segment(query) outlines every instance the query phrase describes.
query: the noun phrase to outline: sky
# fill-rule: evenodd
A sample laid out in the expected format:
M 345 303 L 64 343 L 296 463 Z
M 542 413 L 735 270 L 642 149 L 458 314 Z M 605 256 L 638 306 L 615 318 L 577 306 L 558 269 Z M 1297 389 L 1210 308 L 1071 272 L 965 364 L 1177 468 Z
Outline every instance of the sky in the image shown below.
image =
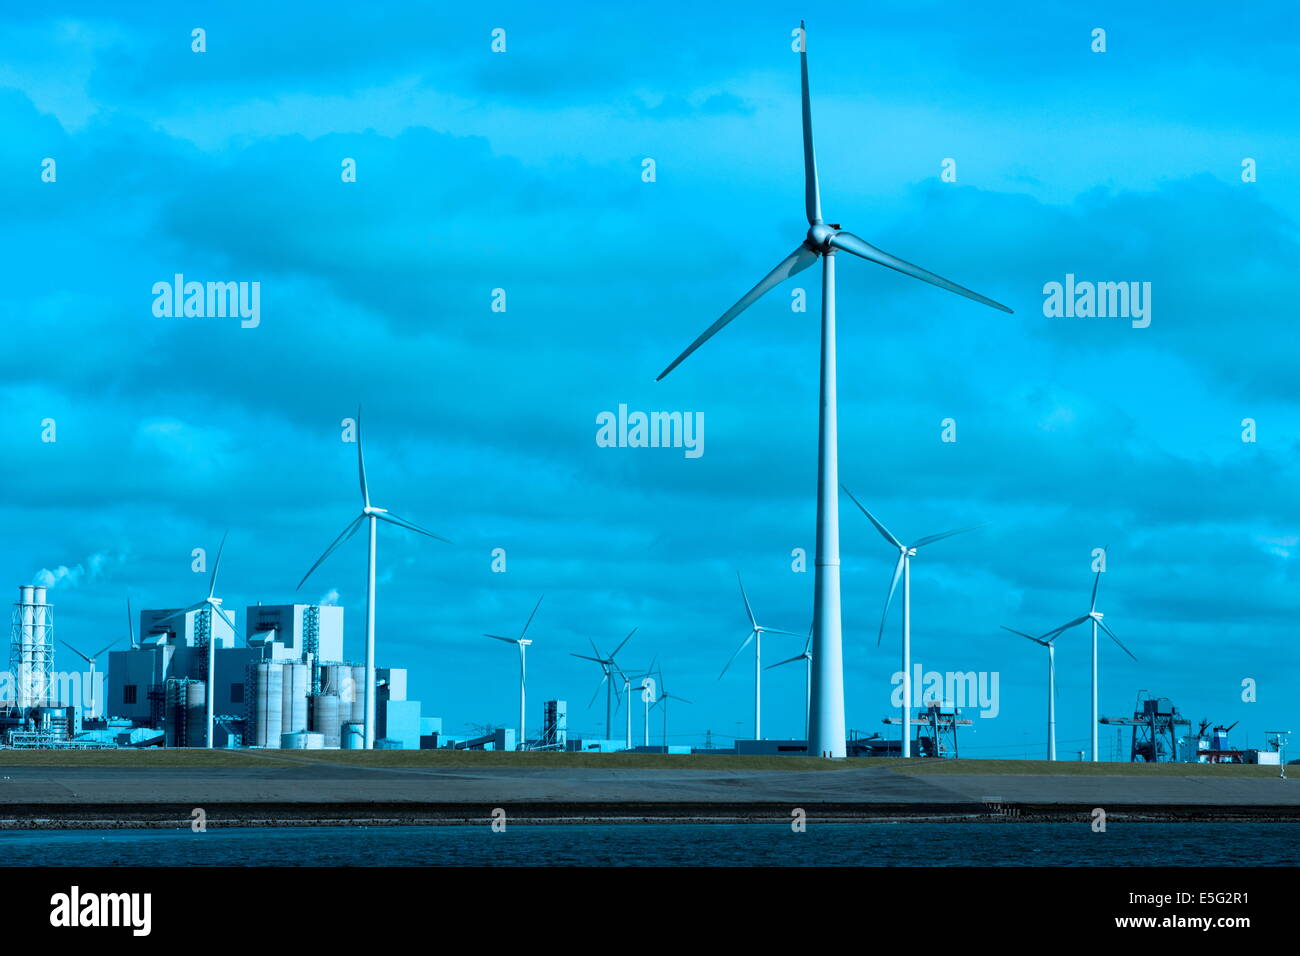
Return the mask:
M 207 594 L 190 555 L 230 534 L 217 591 L 227 606 L 339 599 L 349 657 L 362 658 L 365 539 L 354 538 L 295 592 L 297 581 L 359 507 L 354 445 L 341 441 L 342 421 L 362 406 L 372 499 L 454 542 L 379 529 L 378 664 L 409 668 L 411 694 L 452 733 L 518 722 L 516 657 L 484 634 L 518 631 L 541 595 L 529 659 L 529 722 L 536 728 L 544 698 L 569 700 L 571 734 L 601 733 L 597 666 L 570 656 L 635 635 L 618 658 L 628 670 L 658 661 L 671 694 L 670 743 L 752 736 L 752 656 L 719 673 L 748 630 L 737 571 L 762 624 L 803 634 L 810 627 L 813 577 L 791 554 L 814 551 L 819 277 L 812 269 L 772 292 L 658 384 L 654 376 L 804 237 L 799 79 L 791 32 L 806 16 L 816 142 L 825 216 L 882 248 L 1011 306 L 1008 316 L 846 255 L 838 256 L 840 479 L 901 539 L 984 522 L 984 527 L 923 549 L 912 570 L 912 659 L 926 670 L 998 674 L 999 712 L 961 730 L 964 756 L 1039 756 L 1045 744 L 1045 652 L 999 626 L 1040 634 L 1087 611 L 1095 548 L 1107 548 L 1098 606 L 1138 662 L 1101 643 L 1100 713 L 1127 717 L 1140 690 L 1170 698 L 1189 719 L 1231 723 L 1239 746 L 1299 723 L 1299 406 L 1293 386 L 1294 277 L 1300 264 L 1295 6 L 1068 4 L 683 5 L 361 4 L 66 3 L 7 10 L 0 20 L 0 169 L 9 347 L 0 351 L 0 425 L 5 456 L 0 582 L 52 580 L 58 637 L 88 651 L 124 634 L 124 607 L 181 607 Z M 897 606 L 876 645 L 894 554 L 846 498 L 841 503 L 847 725 L 882 732 L 899 655 Z M 195 281 L 260 282 L 260 319 L 155 316 L 153 286 L 180 273 Z M 599 447 L 597 416 L 619 408 L 703 414 L 704 449 Z M 1046 315 L 1044 286 L 1077 281 L 1150 283 L 1150 322 Z M 1089 640 L 1081 627 L 1058 642 L 1058 747 L 1071 756 L 1088 742 Z M 796 664 L 764 673 L 764 737 L 803 735 L 803 672 Z M 764 663 L 798 655 L 802 639 L 769 635 Z

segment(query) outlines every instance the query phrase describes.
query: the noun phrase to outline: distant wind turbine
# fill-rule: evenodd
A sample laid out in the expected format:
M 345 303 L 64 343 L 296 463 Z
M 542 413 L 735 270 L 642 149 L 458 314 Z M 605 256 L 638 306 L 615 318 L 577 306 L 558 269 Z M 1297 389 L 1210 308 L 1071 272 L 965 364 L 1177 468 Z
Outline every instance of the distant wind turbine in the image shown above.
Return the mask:
M 1048 740 L 1048 761 L 1056 761 L 1055 680 L 1054 653 L 1054 642 L 1060 635 L 1060 631 L 1050 638 L 1039 638 L 1003 625 L 1003 629 L 1029 640 L 1046 648 L 1048 652 L 1048 687 L 1047 710 Z
M 593 705 L 602 686 L 606 689 L 606 740 L 612 739 L 612 696 L 620 693 L 615 685 L 613 678 L 617 665 L 615 661 L 616 655 L 628 642 L 638 629 L 634 628 L 623 640 L 608 657 L 603 657 L 593 641 L 589 638 L 595 657 L 572 653 L 574 657 L 594 662 L 600 665 L 602 670 L 602 677 L 588 706 Z
M 901 755 L 906 758 L 911 756 L 910 713 L 912 703 L 910 623 L 911 617 L 910 584 L 910 572 L 911 560 L 921 547 L 955 535 L 969 531 L 982 526 L 972 526 L 922 537 L 910 545 L 904 545 L 856 499 L 845 486 L 844 491 L 863 513 L 886 541 L 899 551 L 899 557 L 893 573 L 882 615 L 878 640 L 878 647 L 883 636 L 884 627 L 893 597 L 901 577 L 903 581 L 902 632 L 901 660 L 902 666 L 902 734 Z
M 805 664 L 806 682 L 805 705 L 805 720 L 804 737 L 806 742 L 808 736 L 810 719 L 812 670 L 812 656 L 811 652 L 812 634 L 811 628 L 803 650 L 799 655 L 767 666 L 765 669 L 771 669 L 802 660 Z
M 803 145 L 805 177 L 805 208 L 809 230 L 795 250 L 689 345 L 661 374 L 659 381 L 770 289 L 822 259 L 822 298 L 819 447 L 813 656 L 812 713 L 809 754 L 844 758 L 846 743 L 844 708 L 839 569 L 835 303 L 835 252 L 843 251 L 1010 314 L 1009 308 L 875 247 L 855 235 L 824 221 L 820 204 L 819 185 L 812 134 L 805 28 L 801 21 L 800 33 Z
M 720 680 L 737 656 L 753 641 L 755 648 L 754 686 L 754 715 L 755 739 L 762 739 L 761 728 L 761 653 L 762 637 L 764 633 L 771 633 L 792 636 L 800 636 L 793 632 L 762 626 L 758 624 L 743 586 L 743 581 L 737 573 L 741 593 L 751 625 L 750 632 L 733 654 L 719 675 Z
M 203 600 L 189 607 L 176 612 L 156 623 L 164 624 L 177 619 L 182 619 L 191 612 L 199 611 L 205 614 L 207 619 L 205 630 L 207 634 L 206 677 L 205 695 L 206 707 L 206 730 L 205 747 L 211 750 L 214 746 L 215 649 L 215 642 L 211 624 L 211 616 L 215 611 L 237 636 L 238 630 L 233 618 L 222 608 L 221 599 L 215 597 L 215 587 L 225 543 L 228 536 L 228 530 L 223 536 L 212 571 L 208 596 Z
M 694 703 L 687 699 L 670 693 L 666 688 L 663 677 L 662 669 L 658 673 L 658 697 L 652 707 L 657 706 L 662 708 L 662 744 L 666 755 L 668 751 L 668 734 L 667 730 L 668 712 L 668 700 L 676 700 L 688 704 Z
M 524 626 L 519 638 L 509 638 L 492 634 L 484 634 L 485 637 L 516 645 L 519 651 L 520 669 L 520 706 L 518 751 L 527 749 L 526 724 L 526 647 L 533 643 L 531 639 L 526 639 L 525 635 L 542 602 L 544 594 L 537 603 Z
M 96 663 L 97 657 L 107 651 L 114 645 L 120 641 L 120 637 L 115 639 L 93 654 L 88 656 L 64 639 L 62 643 L 89 664 L 90 687 L 89 692 L 89 719 L 94 719 L 97 715 L 96 710 L 95 689 Z
M 127 600 L 128 632 L 130 639 L 130 645 L 132 649 L 138 649 L 139 645 L 134 630 L 134 623 L 133 614 L 130 597 L 128 595 Z
M 1085 622 L 1091 621 L 1091 762 L 1099 761 L 1098 734 L 1098 629 L 1103 630 L 1135 663 L 1138 659 L 1122 644 L 1112 630 L 1104 621 L 1102 612 L 1097 610 L 1097 596 L 1102 568 L 1097 568 L 1088 613 L 1072 620 L 1043 636 L 1044 639 L 1053 639 L 1067 630 Z
M 371 505 L 364 463 L 361 427 L 361 411 L 358 407 L 356 422 L 356 441 L 362 509 L 359 515 L 352 520 L 305 574 L 298 585 L 298 591 L 315 570 L 338 548 L 353 536 L 363 523 L 368 523 L 368 548 L 366 614 L 365 686 L 364 748 L 372 750 L 374 745 L 376 709 L 375 668 L 376 542 L 378 521 L 382 520 L 401 528 L 447 543 L 451 542 L 386 509 Z

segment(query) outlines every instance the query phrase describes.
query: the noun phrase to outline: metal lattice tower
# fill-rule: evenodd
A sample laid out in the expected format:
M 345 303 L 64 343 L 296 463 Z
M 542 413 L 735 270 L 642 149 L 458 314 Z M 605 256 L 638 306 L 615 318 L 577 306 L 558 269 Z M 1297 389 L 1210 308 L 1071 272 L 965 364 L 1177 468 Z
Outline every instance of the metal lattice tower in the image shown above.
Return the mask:
M 306 607 L 304 614 L 303 660 L 319 665 L 319 624 L 320 610 L 319 606 L 314 605 Z M 319 666 L 313 666 L 312 673 L 311 694 L 317 694 L 321 693 L 320 674 Z
M 20 710 L 52 704 L 54 648 L 53 627 L 53 607 L 46 602 L 46 590 L 43 586 L 20 586 L 20 601 L 15 603 L 12 620 L 9 666 L 16 684 L 14 701 Z

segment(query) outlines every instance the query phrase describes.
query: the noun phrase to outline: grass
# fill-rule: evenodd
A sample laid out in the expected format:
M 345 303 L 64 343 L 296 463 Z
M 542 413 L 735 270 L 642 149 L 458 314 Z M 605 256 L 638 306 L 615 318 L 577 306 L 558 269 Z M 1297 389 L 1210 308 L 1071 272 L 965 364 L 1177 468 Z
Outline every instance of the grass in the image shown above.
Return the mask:
M 1048 775 L 1059 776 L 1179 776 L 1242 778 L 1277 777 L 1277 767 L 1248 765 L 1091 763 L 1072 761 L 999 760 L 971 759 L 947 760 L 865 758 L 835 761 L 815 757 L 572 753 L 427 750 L 423 751 L 277 750 L 247 751 L 148 748 L 113 750 L 0 750 L 0 767 L 228 768 L 281 766 L 306 762 L 381 769 L 576 768 L 605 770 L 652 769 L 715 771 L 834 771 L 869 768 L 881 768 L 908 774 Z

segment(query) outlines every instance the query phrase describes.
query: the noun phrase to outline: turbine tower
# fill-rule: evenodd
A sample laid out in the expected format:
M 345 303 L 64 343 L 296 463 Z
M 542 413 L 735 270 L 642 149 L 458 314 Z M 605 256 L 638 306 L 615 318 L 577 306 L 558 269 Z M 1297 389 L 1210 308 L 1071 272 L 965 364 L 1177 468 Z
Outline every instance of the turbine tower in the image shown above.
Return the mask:
M 902 633 L 901 657 L 902 667 L 902 728 L 901 757 L 910 757 L 910 714 L 912 693 L 911 680 L 911 654 L 910 631 L 911 612 L 910 591 L 910 572 L 911 560 L 922 546 L 980 527 L 974 526 L 922 537 L 909 546 L 904 545 L 875 518 L 846 488 L 842 488 L 889 544 L 898 549 L 899 558 L 894 570 L 883 612 L 878 637 L 878 647 L 882 639 L 885 623 L 900 577 L 903 581 Z
M 812 663 L 811 645 L 812 641 L 812 632 L 810 628 L 803 651 L 797 656 L 769 665 L 764 669 L 771 669 L 802 660 L 805 664 L 806 679 L 805 698 L 805 720 L 804 737 L 807 742 L 809 730 L 811 701 Z
M 215 586 L 228 531 L 223 536 L 212 571 L 208 596 L 204 600 L 176 612 L 156 623 L 164 624 L 183 617 L 192 612 L 201 612 L 207 616 L 207 626 L 201 630 L 207 632 L 205 699 L 206 722 L 205 749 L 212 749 L 214 745 L 215 640 L 211 623 L 211 615 L 216 612 L 237 636 L 238 629 L 233 619 L 222 607 L 221 600 L 215 597 Z
M 96 712 L 95 689 L 96 663 L 97 658 L 121 640 L 119 636 L 94 654 L 88 656 L 65 640 L 61 642 L 89 665 L 90 688 L 89 695 L 89 719 L 96 719 Z
M 801 75 L 803 144 L 805 179 L 805 210 L 810 229 L 800 245 L 705 331 L 657 377 L 660 381 L 686 358 L 769 290 L 822 259 L 822 292 L 818 484 L 814 603 L 812 710 L 809 753 L 830 757 L 845 757 L 846 739 L 844 709 L 839 570 L 835 304 L 835 253 L 841 250 L 1008 313 L 1009 308 L 876 248 L 855 235 L 823 221 L 812 133 L 805 30 L 801 21 Z
M 594 642 L 588 639 L 596 656 L 591 656 L 571 653 L 572 656 L 600 664 L 602 671 L 602 677 L 588 706 L 594 703 L 602 686 L 606 688 L 606 740 L 612 739 L 612 696 L 620 693 L 612 679 L 617 666 L 615 659 L 616 655 L 628 642 L 638 629 L 634 628 L 623 640 L 608 657 L 603 657 Z
M 544 594 L 537 603 L 524 626 L 519 638 L 509 638 L 492 634 L 487 634 L 483 636 L 504 642 L 517 645 L 519 650 L 520 666 L 520 706 L 518 750 L 526 750 L 526 663 L 526 647 L 533 643 L 531 639 L 526 639 L 525 635 L 542 602 Z
M 1023 637 L 1046 648 L 1048 652 L 1048 687 L 1047 710 L 1048 742 L 1048 761 L 1056 761 L 1055 683 L 1054 650 L 1054 642 L 1060 636 L 1059 632 L 1050 638 L 1039 638 L 1003 625 L 1003 629 Z
M 1098 738 L 1098 629 L 1103 630 L 1135 663 L 1138 659 L 1124 646 L 1103 619 L 1104 615 L 1097 610 L 1097 597 L 1100 577 L 1102 569 L 1096 571 L 1088 613 L 1070 621 L 1043 636 L 1044 639 L 1053 639 L 1067 630 L 1085 622 L 1091 621 L 1091 762 L 1099 761 Z
M 730 658 L 719 675 L 719 681 L 737 657 L 752 641 L 755 646 L 754 691 L 754 714 L 755 740 L 761 739 L 761 647 L 763 633 L 772 633 L 793 636 L 799 636 L 792 632 L 761 626 L 757 622 L 743 586 L 743 582 L 737 572 L 741 593 L 751 625 L 751 631 Z
M 407 530 L 447 543 L 451 542 L 386 509 L 371 505 L 364 463 L 361 427 L 361 411 L 358 407 L 356 422 L 356 440 L 362 509 L 320 556 L 298 584 L 298 591 L 311 575 L 332 553 L 353 536 L 363 523 L 368 523 L 368 549 L 366 603 L 365 689 L 364 749 L 373 749 L 375 736 L 376 702 L 375 683 L 375 618 L 377 525 L 381 520 Z

